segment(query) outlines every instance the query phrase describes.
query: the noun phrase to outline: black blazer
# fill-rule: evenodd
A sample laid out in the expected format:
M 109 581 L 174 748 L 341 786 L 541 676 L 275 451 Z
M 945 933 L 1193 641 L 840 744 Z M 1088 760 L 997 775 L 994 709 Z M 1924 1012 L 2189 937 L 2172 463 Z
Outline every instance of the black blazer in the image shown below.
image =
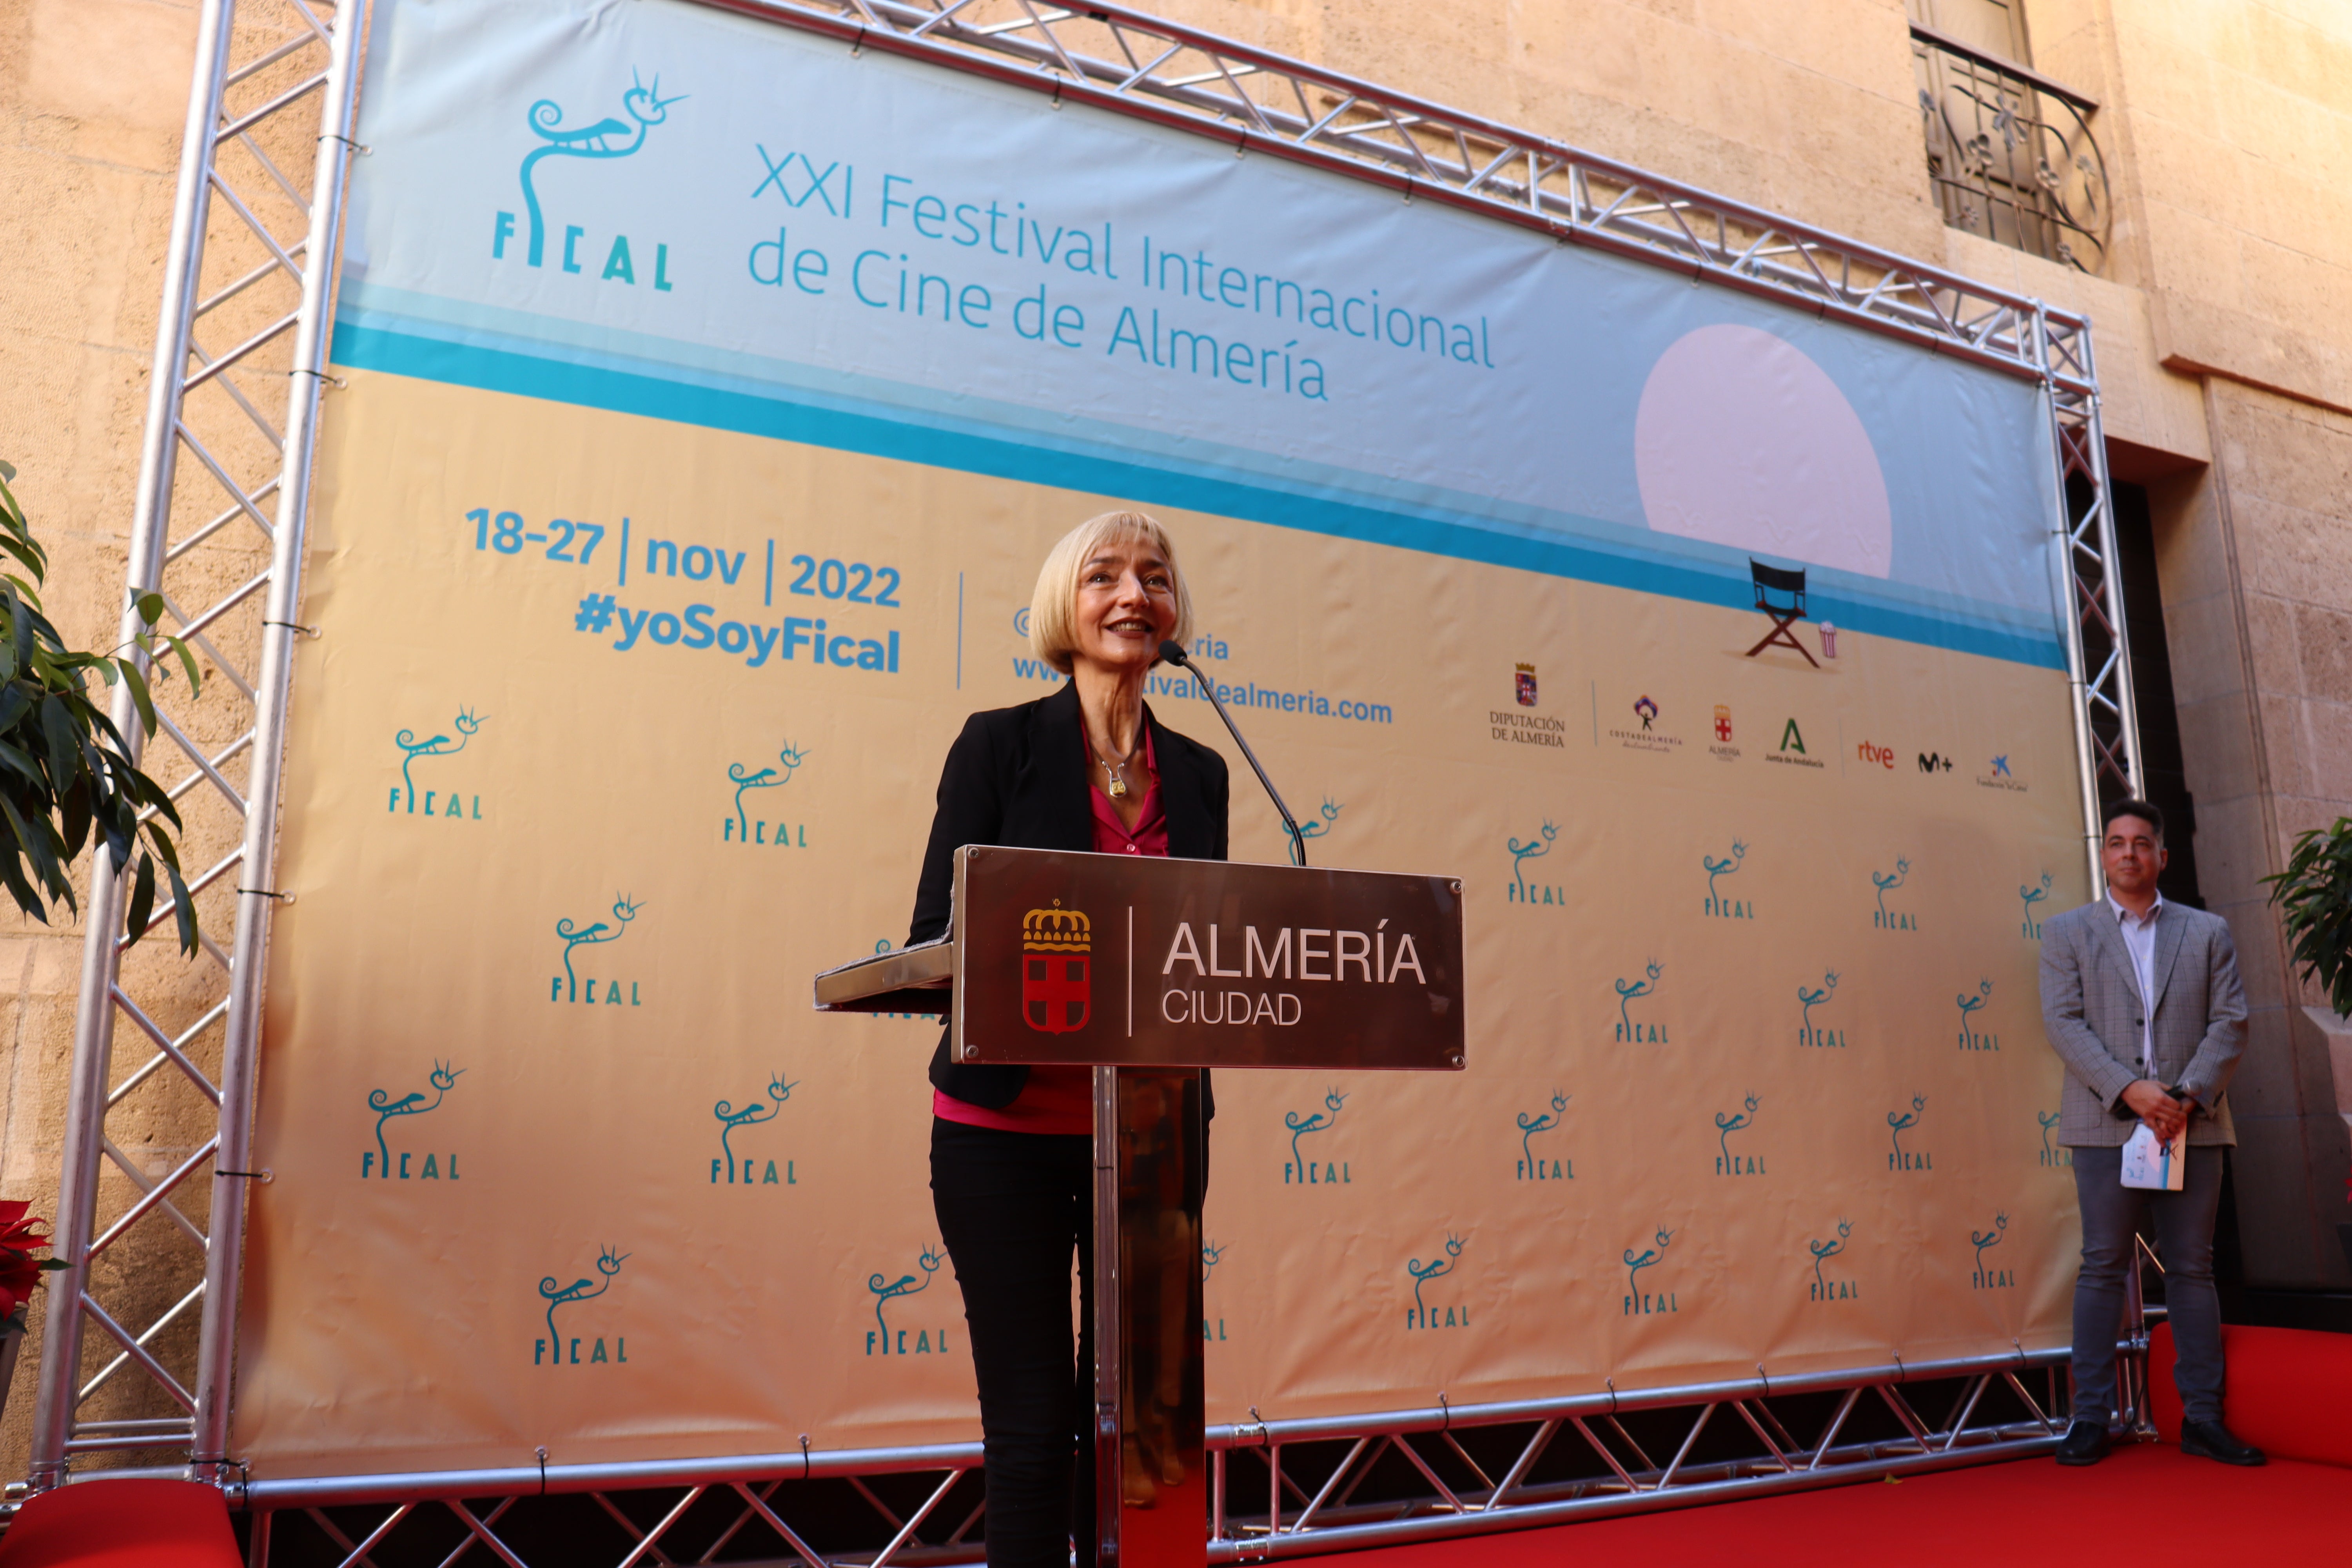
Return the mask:
M 908 946 L 947 934 L 952 897 L 952 858 L 957 848 L 972 844 L 1091 852 L 1094 843 L 1087 757 L 1076 684 L 1066 682 L 1059 691 L 1034 702 L 972 714 L 947 756 L 914 905 Z M 1143 721 L 1150 725 L 1172 858 L 1223 860 L 1228 857 L 1229 775 L 1221 754 L 1157 723 L 1147 704 Z M 950 1062 L 944 1030 L 929 1068 L 929 1082 L 950 1097 L 988 1109 L 1001 1109 L 1020 1095 L 1030 1068 L 1018 1065 L 965 1065 Z

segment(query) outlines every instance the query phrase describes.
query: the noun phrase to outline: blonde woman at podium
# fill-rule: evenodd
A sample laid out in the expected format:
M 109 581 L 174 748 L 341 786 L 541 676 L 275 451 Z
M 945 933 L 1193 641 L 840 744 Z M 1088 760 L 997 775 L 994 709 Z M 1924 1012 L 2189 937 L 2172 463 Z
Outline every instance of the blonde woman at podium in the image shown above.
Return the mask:
M 935 1213 L 965 1304 L 984 1436 L 988 1562 L 992 1568 L 1066 1568 L 1076 1541 L 1081 1564 L 1092 1564 L 1096 1537 L 1092 1408 L 1092 1069 L 1082 1066 L 962 1065 L 950 1061 L 944 1034 L 929 1067 L 934 1114 L 930 1159 Z M 1162 640 L 1190 641 L 1193 609 L 1171 542 L 1159 522 L 1142 512 L 1108 511 L 1073 529 L 1046 555 L 1028 612 L 1035 655 L 1071 678 L 1050 697 L 971 716 L 947 755 L 916 900 L 908 945 L 943 936 L 950 921 L 953 852 L 968 844 L 1224 860 L 1228 852 L 1228 769 L 1219 753 L 1160 724 L 1142 700 Z M 1073 1331 L 1069 1284 L 1075 1258 L 1084 1299 Z

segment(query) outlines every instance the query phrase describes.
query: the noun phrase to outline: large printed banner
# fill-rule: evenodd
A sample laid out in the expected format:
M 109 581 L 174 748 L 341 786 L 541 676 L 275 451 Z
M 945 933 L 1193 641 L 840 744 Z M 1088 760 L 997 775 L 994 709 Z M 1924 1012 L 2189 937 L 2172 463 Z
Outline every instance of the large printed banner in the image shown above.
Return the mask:
M 1466 1073 L 1223 1074 L 1203 1254 L 1212 1421 L 1466 1402 L 2037 1347 L 2063 1340 L 2074 1222 L 2033 986 L 2038 920 L 2084 897 L 2078 795 L 2051 559 L 2047 416 L 2032 385 L 1669 275 L 1210 142 L 675 0 L 379 0 L 324 433 L 293 724 L 262 1096 L 236 1409 L 236 1450 L 267 1476 L 708 1455 L 952 1439 L 977 1430 L 967 1340 L 927 1192 L 929 1022 L 814 1016 L 812 973 L 903 940 L 941 759 L 966 715 L 1054 689 L 1025 642 L 1028 592 L 1049 542 L 1108 506 L 1147 507 L 1171 528 L 1203 616 L 1195 647 L 1307 821 L 1318 864 L 1461 877 L 1468 918 Z M 1282 860 L 1276 818 L 1234 755 L 1236 858 Z M 1171 672 L 1149 692 L 1160 720 L 1233 755 L 1212 713 Z

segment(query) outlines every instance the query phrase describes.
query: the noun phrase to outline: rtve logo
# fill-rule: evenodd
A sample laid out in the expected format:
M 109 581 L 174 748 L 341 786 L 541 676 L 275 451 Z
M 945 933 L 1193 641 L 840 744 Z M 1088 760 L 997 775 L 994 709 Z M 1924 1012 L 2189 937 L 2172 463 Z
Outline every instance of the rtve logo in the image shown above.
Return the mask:
M 1895 763 L 1895 752 L 1891 748 L 1880 746 L 1865 740 L 1857 744 L 1857 757 L 1866 763 L 1874 763 L 1887 770 L 1893 770 Z

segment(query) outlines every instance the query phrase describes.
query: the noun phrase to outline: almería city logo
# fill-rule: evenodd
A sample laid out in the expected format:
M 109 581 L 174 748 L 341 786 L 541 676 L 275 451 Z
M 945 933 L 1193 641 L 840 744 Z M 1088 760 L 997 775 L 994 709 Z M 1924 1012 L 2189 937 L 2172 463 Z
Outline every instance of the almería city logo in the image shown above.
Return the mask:
M 562 129 L 563 110 L 552 99 L 535 101 L 527 112 L 530 129 L 542 143 L 523 157 L 518 175 L 529 220 L 525 260 L 532 268 L 543 266 L 547 227 L 537 184 L 538 166 L 550 157 L 605 162 L 631 156 L 642 149 L 652 127 L 666 122 L 667 107 L 687 96 L 660 97 L 658 76 L 650 89 L 633 72 L 633 87 L 622 95 L 623 118 L 610 117 L 568 130 Z M 635 262 L 627 235 L 615 233 L 606 254 L 599 280 L 636 284 Z M 565 225 L 560 265 L 562 272 L 579 274 L 584 267 L 577 247 L 588 231 L 579 225 Z M 500 210 L 493 226 L 492 259 L 500 260 L 515 230 L 514 214 Z M 670 292 L 667 244 L 656 244 L 651 284 L 656 291 Z
M 2036 919 L 2035 907 L 2050 899 L 2053 884 L 2052 873 L 2045 871 L 2041 874 L 2039 887 L 2021 885 L 2020 893 L 2023 908 L 2021 933 L 2026 940 L 2039 941 L 2041 937 L 2041 922 Z
M 551 978 L 551 1001 L 595 1005 L 641 1006 L 640 983 L 631 980 L 625 1000 L 619 980 L 607 980 L 604 993 L 600 999 L 594 976 L 583 980 L 575 965 L 574 951 L 580 947 L 607 944 L 621 939 L 644 905 L 633 902 L 624 894 L 612 905 L 613 921 L 598 921 L 583 928 L 575 926 L 570 917 L 559 918 L 554 933 L 564 942 L 562 976 Z
M 1304 1162 L 1298 1143 L 1303 1136 L 1331 1131 L 1347 1097 L 1333 1087 L 1324 1098 L 1324 1109 L 1304 1116 L 1295 1111 L 1285 1111 L 1284 1121 L 1290 1133 L 1292 1159 L 1284 1168 L 1284 1184 L 1351 1184 L 1351 1172 L 1347 1162 Z
M 1910 868 L 1907 858 L 1898 858 L 1894 874 L 1872 872 L 1871 880 L 1877 892 L 1877 907 L 1874 916 L 1874 928 L 1888 931 L 1916 931 L 1918 928 L 1913 916 L 1906 911 L 1888 910 L 1885 895 L 1903 887 Z
M 1708 754 L 1719 761 L 1731 762 L 1738 760 L 1741 754 L 1740 748 L 1733 744 L 1734 726 L 1731 710 L 1727 704 L 1715 704 L 1713 724 L 1715 742 L 1707 746 Z
M 568 1342 L 557 1332 L 556 1308 L 604 1296 L 629 1254 L 616 1254 L 609 1247 L 602 1248 L 594 1265 L 600 1279 L 581 1278 L 565 1287 L 554 1276 L 543 1277 L 537 1290 L 546 1304 L 547 1338 L 535 1341 L 534 1365 L 545 1364 L 552 1366 L 584 1364 L 581 1350 L 584 1337 L 572 1337 Z M 615 1336 L 614 1353 L 608 1354 L 604 1336 L 597 1336 L 584 1363 L 626 1363 L 625 1337 Z
M 808 752 L 795 749 L 786 741 L 777 756 L 782 767 L 764 766 L 753 771 L 732 762 L 728 766 L 728 776 L 734 788 L 734 815 L 722 823 L 722 842 L 748 845 L 807 847 L 805 822 L 799 824 L 797 844 L 793 838 L 793 824 L 782 821 L 754 821 L 749 817 L 743 802 L 746 792 L 779 787 L 790 782 L 794 773 L 807 761 Z
M 1909 1112 L 1888 1112 L 1885 1119 L 1891 1130 L 1892 1152 L 1889 1157 L 1889 1171 L 1896 1173 L 1932 1171 L 1931 1157 L 1925 1152 L 1906 1152 L 1902 1145 L 1902 1134 L 1916 1126 L 1924 1112 L 1925 1095 L 1914 1095 Z
M 1748 847 L 1735 838 L 1728 856 L 1721 858 L 1702 854 L 1702 866 L 1707 875 L 1708 888 L 1703 913 L 1716 918 L 1754 920 L 1751 902 L 1723 898 L 1717 886 L 1722 876 L 1738 873 Z
M 1662 1262 L 1675 1233 L 1661 1226 L 1655 1230 L 1653 1246 L 1637 1254 L 1630 1247 L 1623 1250 L 1622 1262 L 1628 1269 L 1628 1290 L 1622 1300 L 1622 1315 L 1631 1316 L 1678 1312 L 1678 1301 L 1675 1291 L 1645 1291 L 1640 1287 L 1639 1275 L 1643 1269 L 1654 1268 Z
M 775 1120 L 796 1083 L 785 1081 L 782 1074 L 772 1074 L 767 1087 L 765 1102 L 754 1099 L 737 1110 L 728 1099 L 717 1100 L 712 1112 L 719 1124 L 722 1156 L 710 1162 L 710 1183 L 719 1184 L 723 1168 L 726 1184 L 748 1186 L 754 1184 L 756 1158 L 735 1156 L 730 1141 L 733 1131 Z M 766 1160 L 764 1173 L 757 1177 L 758 1184 L 797 1184 L 792 1160 L 786 1159 L 781 1178 L 773 1158 Z
M 1662 1024 L 1636 1024 L 1630 1018 L 1630 1004 L 1634 1000 L 1653 994 L 1662 973 L 1662 965 L 1654 960 L 1647 963 L 1644 978 L 1630 982 L 1621 977 L 1614 982 L 1614 988 L 1620 1001 L 1621 1019 L 1613 1037 L 1618 1043 L 1665 1044 L 1669 1042 L 1665 1026 Z
M 1827 971 L 1822 987 L 1812 989 L 1800 984 L 1797 994 L 1802 1007 L 1800 1037 L 1800 1046 L 1843 1048 L 1846 1044 L 1842 1030 L 1817 1028 L 1811 1023 L 1812 1010 L 1831 999 L 1838 984 L 1839 977 L 1835 971 Z
M 1980 1232 L 1971 1229 L 1970 1239 L 1976 1250 L 1976 1261 L 1971 1281 L 1973 1289 L 1981 1289 L 2014 1288 L 2013 1271 L 1997 1268 L 1987 1269 L 1984 1257 L 1986 1250 L 2000 1244 L 2004 1237 L 2009 1222 L 2006 1212 L 1998 1214 L 1992 1229 Z
M 927 1245 L 919 1255 L 919 1283 L 915 1274 L 903 1275 L 894 1281 L 880 1272 L 870 1276 L 866 1287 L 874 1296 L 877 1330 L 866 1331 L 866 1355 L 897 1355 L 945 1353 L 950 1346 L 947 1328 L 938 1328 L 935 1338 L 930 1328 L 919 1328 L 915 1344 L 908 1346 L 907 1328 L 891 1329 L 884 1311 L 889 1302 L 927 1290 L 945 1258 Z
M 404 753 L 401 765 L 403 786 L 392 789 L 387 810 L 399 815 L 417 815 L 419 800 L 412 767 L 417 760 L 451 756 L 460 752 L 480 727 L 482 721 L 469 710 L 461 709 L 452 723 L 457 736 L 455 741 L 445 731 L 419 741 L 412 730 L 402 728 L 394 737 L 394 745 Z M 458 790 L 427 790 L 423 798 L 423 815 L 446 820 L 483 820 L 480 795 L 470 795 L 470 817 L 467 810 L 468 797 Z M 446 797 L 446 803 L 436 811 L 436 802 Z
M 1083 1029 L 1090 1015 L 1090 921 L 1083 912 L 1063 909 L 1057 898 L 1050 909 L 1033 909 L 1024 915 L 1022 998 L 1024 1021 L 1034 1031 L 1058 1034 Z
M 1443 1255 L 1433 1257 L 1425 1264 L 1417 1257 L 1409 1260 L 1407 1271 L 1413 1281 L 1414 1306 L 1407 1310 L 1407 1330 L 1468 1326 L 1467 1304 L 1445 1305 L 1442 1321 L 1437 1317 L 1438 1309 L 1425 1301 L 1424 1288 L 1433 1280 L 1453 1273 L 1466 1243 L 1449 1232 L 1444 1239 Z
M 1745 1097 L 1743 1110 L 1732 1113 L 1717 1112 L 1713 1120 L 1719 1135 L 1719 1155 L 1714 1171 L 1719 1176 L 1761 1175 L 1766 1173 L 1763 1157 L 1759 1155 L 1733 1155 L 1728 1149 L 1728 1138 L 1733 1132 L 1749 1130 L 1754 1124 L 1761 1100 L 1751 1092 Z
M 1993 986 L 1990 979 L 1982 979 L 1975 995 L 1961 994 L 1955 997 L 1961 1020 L 1958 1035 L 1959 1049 L 1974 1051 L 1999 1051 L 2000 1045 L 1997 1034 L 1975 1030 L 1971 1024 L 1971 1016 L 1987 1005 Z
M 382 1089 L 371 1089 L 367 1097 L 367 1109 L 377 1117 L 374 1151 L 362 1151 L 362 1177 L 394 1177 L 393 1161 L 384 1138 L 385 1124 L 395 1119 L 424 1114 L 437 1109 L 462 1072 L 436 1060 L 428 1079 L 435 1091 L 429 1101 L 422 1091 L 415 1091 L 394 1100 Z M 416 1179 L 434 1180 L 442 1179 L 441 1155 L 427 1152 Z M 398 1158 L 397 1180 L 411 1179 L 412 1152 L 403 1150 Z M 446 1154 L 446 1179 L 459 1179 L 456 1152 Z
M 1842 1218 L 1837 1223 L 1835 1238 L 1811 1238 L 1807 1245 L 1811 1260 L 1813 1278 L 1808 1299 L 1814 1302 L 1832 1302 L 1856 1300 L 1859 1295 L 1858 1282 L 1849 1278 L 1836 1278 L 1825 1274 L 1824 1266 L 1829 1259 L 1842 1254 L 1846 1250 L 1853 1228 L 1851 1221 Z
M 1567 903 L 1563 886 L 1529 883 L 1525 874 L 1527 861 L 1545 858 L 1550 851 L 1559 835 L 1559 828 L 1547 818 L 1542 824 L 1538 834 L 1523 842 L 1515 836 L 1507 839 L 1508 851 L 1513 860 L 1513 880 L 1507 891 L 1507 901 L 1562 907 Z
M 1533 1155 L 1531 1142 L 1533 1136 L 1558 1129 L 1561 1124 L 1570 1097 L 1563 1092 L 1556 1091 L 1551 1097 L 1549 1111 L 1531 1114 L 1525 1112 L 1517 1113 L 1516 1121 L 1522 1141 L 1522 1158 L 1517 1163 L 1515 1177 L 1518 1181 L 1573 1179 L 1573 1160 L 1546 1159 Z

